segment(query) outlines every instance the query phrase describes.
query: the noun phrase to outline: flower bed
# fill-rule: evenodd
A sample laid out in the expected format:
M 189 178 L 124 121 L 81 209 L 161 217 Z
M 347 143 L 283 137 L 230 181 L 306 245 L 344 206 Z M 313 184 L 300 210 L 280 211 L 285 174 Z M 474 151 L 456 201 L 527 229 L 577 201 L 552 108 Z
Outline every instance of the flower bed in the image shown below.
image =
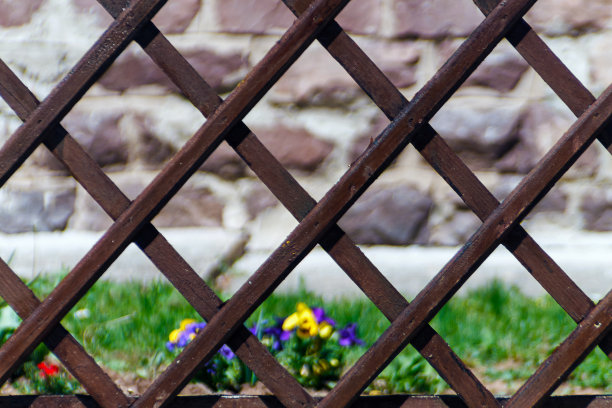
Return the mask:
M 259 338 L 268 349 L 295 377 L 304 386 L 316 389 L 332 388 L 343 371 L 345 362 L 344 349 L 357 345 L 366 345 L 356 334 L 357 324 L 352 322 L 341 329 L 337 329 L 337 324 L 321 307 L 311 308 L 301 301 L 297 306 L 295 312 L 284 318 L 280 317 L 260 320 L 250 328 L 251 332 Z M 239 391 L 244 383 L 254 384 L 256 380 L 253 374 L 235 355 L 227 345 L 223 345 L 215 356 L 196 374 L 195 379 L 218 391 L 226 390 Z M 171 332 L 166 347 L 169 352 L 176 354 L 191 341 L 204 329 L 206 323 L 198 322 L 194 319 L 183 319 L 178 328 Z
M 172 286 L 159 282 L 145 284 L 101 281 L 96 284 L 61 322 L 107 372 L 126 394 L 137 395 L 143 392 L 172 361 L 184 346 L 194 339 L 204 326 L 198 314 Z M 438 314 L 431 324 L 484 383 L 496 394 L 508 394 L 517 389 L 576 325 L 550 297 L 527 298 L 516 289 L 494 284 L 452 299 Z M 246 324 L 278 360 L 312 393 L 325 393 L 351 364 L 355 362 L 390 324 L 368 299 L 347 299 L 325 300 L 309 292 L 300 291 L 296 293 L 273 295 L 256 310 Z M 409 346 L 401 352 L 368 388 L 366 393 L 445 393 L 451 390 L 424 359 Z M 43 345 L 39 347 L 0 390 L 0 394 L 84 392 Z M 182 393 L 188 394 L 225 393 L 265 393 L 266 389 L 227 347 L 223 347 Z M 560 392 L 605 394 L 612 392 L 612 372 L 609 359 L 596 348 L 570 377 Z M 0 344 L 5 342 L 21 321 L 8 306 L 0 301 Z M 41 300 L 57 285 L 62 276 L 48 276 L 30 282 L 30 286 Z

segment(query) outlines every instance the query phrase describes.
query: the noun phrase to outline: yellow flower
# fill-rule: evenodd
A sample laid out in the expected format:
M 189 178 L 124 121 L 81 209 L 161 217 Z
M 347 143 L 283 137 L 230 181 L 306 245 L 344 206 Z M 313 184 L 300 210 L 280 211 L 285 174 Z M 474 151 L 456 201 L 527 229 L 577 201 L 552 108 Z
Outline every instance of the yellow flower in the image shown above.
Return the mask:
M 183 330 L 179 329 L 175 329 L 170 333 L 169 338 L 170 342 L 175 343 L 177 343 L 181 332 Z
M 191 324 L 196 323 L 196 320 L 194 319 L 183 319 L 180 324 L 180 326 L 179 330 L 183 331 L 184 330 L 185 330 L 187 325 Z
M 332 325 L 325 321 L 324 321 L 319 324 L 318 328 L 319 332 L 319 336 L 324 339 L 328 339 L 332 334 L 334 329 Z
M 307 314 L 309 313 L 301 313 L 300 318 L 299 325 L 296 332 L 300 338 L 306 338 L 311 337 L 316 335 L 318 331 L 318 326 L 314 317 L 313 313 Z
M 298 324 L 299 320 L 298 313 L 296 312 L 287 317 L 284 321 L 282 325 L 282 330 L 286 331 L 290 331 L 294 329 Z
M 283 323 L 282 330 L 289 331 L 297 327 L 297 335 L 301 338 L 306 338 L 314 336 L 318 333 L 318 327 L 315 316 L 310 308 L 301 301 L 297 306 L 297 311 L 286 318 Z

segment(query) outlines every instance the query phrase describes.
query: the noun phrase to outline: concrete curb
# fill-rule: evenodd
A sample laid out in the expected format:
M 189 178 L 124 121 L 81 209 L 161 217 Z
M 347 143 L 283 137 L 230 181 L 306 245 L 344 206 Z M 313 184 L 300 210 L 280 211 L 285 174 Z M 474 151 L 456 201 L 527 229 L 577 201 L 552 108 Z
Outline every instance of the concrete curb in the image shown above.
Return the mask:
M 589 296 L 596 301 L 603 297 L 612 286 L 612 233 L 581 233 L 552 231 L 535 237 L 537 241 L 581 288 Z M 75 265 L 103 233 L 70 231 L 61 233 L 47 233 L 0 235 L 0 255 L 21 277 L 32 277 L 36 272 L 53 273 Z M 400 247 L 377 246 L 361 248 L 366 255 L 404 295 L 410 298 L 416 295 L 457 251 L 460 247 Z M 191 228 L 187 229 L 169 229 L 161 231 L 168 240 L 201 276 L 206 277 L 217 267 L 219 260 L 228 255 L 245 237 L 241 231 L 216 228 Z M 279 291 L 295 290 L 301 283 L 308 289 L 325 297 L 352 296 L 363 296 L 359 290 L 322 249 L 316 247 L 280 286 Z M 462 291 L 483 285 L 495 279 L 517 286 L 525 293 L 531 296 L 543 295 L 544 290 L 505 248 L 498 248 L 468 281 Z M 131 244 L 127 249 L 102 277 L 116 281 L 164 279 L 147 257 Z M 227 293 L 234 293 L 264 261 L 275 248 L 247 247 L 246 254 L 239 259 L 228 272 L 218 278 L 216 283 Z

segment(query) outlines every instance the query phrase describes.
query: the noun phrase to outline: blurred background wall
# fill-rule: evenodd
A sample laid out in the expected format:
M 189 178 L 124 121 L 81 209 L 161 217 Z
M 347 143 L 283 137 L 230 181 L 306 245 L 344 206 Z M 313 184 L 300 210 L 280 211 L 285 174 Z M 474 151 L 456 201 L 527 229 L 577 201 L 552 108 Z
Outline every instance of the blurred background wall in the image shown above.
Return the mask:
M 576 119 L 569 110 L 507 42 L 503 41 L 430 122 L 497 198 L 501 201 Z M 312 196 L 319 200 L 389 121 L 317 42 L 312 45 L 245 119 L 246 123 Z M 134 198 L 205 120 L 135 44 L 131 44 L 62 122 L 127 195 Z M 382 271 L 404 283 L 408 292 L 419 289 L 415 276 L 432 276 L 481 223 L 410 145 L 340 222 L 351 237 L 373 257 L 378 257 Z M 170 234 L 174 243 L 204 276 L 218 272 L 221 258 L 238 277 L 252 272 L 297 223 L 230 148 L 223 144 L 152 223 Z M 40 148 L 0 191 L 0 255 L 24 275 L 73 265 L 112 221 L 49 153 Z M 336 19 L 409 100 L 484 18 L 470 0 L 353 0 Z M 170 0 L 153 21 L 220 95 L 226 96 L 262 57 L 294 19 L 280 0 Z M 612 174 L 608 152 L 595 143 L 522 224 L 570 273 L 587 277 L 588 293 L 597 298 L 602 279 L 610 286 L 612 274 L 606 266 L 612 227 Z M 112 21 L 95 0 L 0 0 L 0 56 L 40 100 L 44 98 L 71 68 Z M 612 82 L 612 0 L 539 0 L 525 18 L 596 97 Z M 510 256 L 502 252 L 483 266 L 516 283 L 527 273 Z M 128 270 L 142 271 L 148 261 L 135 251 L 120 258 L 113 274 L 129 278 Z M 0 100 L 0 141 L 5 141 L 21 122 L 9 107 Z M 335 269 L 327 257 L 316 251 L 307 260 L 313 264 L 301 277 Z M 239 281 L 217 276 L 219 286 L 231 290 Z

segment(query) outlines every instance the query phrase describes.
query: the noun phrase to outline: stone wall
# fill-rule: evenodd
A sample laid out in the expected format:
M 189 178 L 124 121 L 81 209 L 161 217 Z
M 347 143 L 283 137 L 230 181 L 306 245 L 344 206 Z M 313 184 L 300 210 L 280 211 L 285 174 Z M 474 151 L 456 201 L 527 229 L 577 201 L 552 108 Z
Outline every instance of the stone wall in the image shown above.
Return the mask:
M 571 113 L 507 42 L 497 48 L 432 120 L 432 125 L 501 201 L 573 122 Z M 244 120 L 314 198 L 319 199 L 389 122 L 320 45 L 315 42 Z M 130 198 L 134 198 L 205 120 L 199 112 L 191 106 L 137 46 L 133 43 L 61 122 Z M 337 20 L 409 99 L 423 85 L 483 17 L 469 0 L 353 0 Z M 450 246 L 463 243 L 480 222 L 410 146 L 343 219 L 342 226 L 361 244 Z M 230 92 L 291 24 L 293 15 L 277 0 L 171 0 L 153 20 L 202 75 L 223 96 Z M 110 23 L 110 19 L 94 0 L 0 0 L 0 56 L 40 99 L 45 97 Z M 153 222 L 159 227 L 214 227 L 240 231 L 251 237 L 250 248 L 274 248 L 296 223 L 230 148 L 223 144 Z M 39 149 L 0 192 L 0 232 L 7 234 L 35 231 L 87 230 L 101 231 L 110 225 L 110 220 L 46 150 Z M 526 18 L 585 85 L 597 96 L 612 80 L 612 0 L 539 0 Z M 612 201 L 610 161 L 603 147 L 594 144 L 536 209 L 525 225 L 568 231 L 612 231 Z M 4 102 L 0 102 L 0 141 L 4 141 L 21 123 Z

